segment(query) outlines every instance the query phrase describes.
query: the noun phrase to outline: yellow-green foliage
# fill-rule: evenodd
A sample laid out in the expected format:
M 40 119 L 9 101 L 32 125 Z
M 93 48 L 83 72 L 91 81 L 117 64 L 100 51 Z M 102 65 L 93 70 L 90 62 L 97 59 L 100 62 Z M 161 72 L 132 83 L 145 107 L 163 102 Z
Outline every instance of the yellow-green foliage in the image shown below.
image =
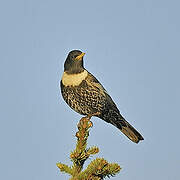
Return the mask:
M 90 163 L 84 171 L 83 168 L 84 163 L 91 155 L 96 154 L 99 152 L 99 148 L 94 146 L 95 147 L 87 148 L 87 141 L 89 134 L 89 130 L 91 126 L 92 128 L 92 123 L 89 119 L 85 117 L 80 120 L 80 121 L 78 125 L 78 132 L 76 133 L 77 141 L 75 150 L 70 154 L 70 158 L 73 163 L 71 167 L 61 163 L 57 163 L 57 167 L 61 170 L 59 171 L 67 173 L 71 176 L 70 180 L 102 180 L 106 177 L 108 177 L 113 176 L 119 172 L 121 168 L 118 164 L 114 163 L 108 163 L 105 159 L 101 158 L 97 158 Z

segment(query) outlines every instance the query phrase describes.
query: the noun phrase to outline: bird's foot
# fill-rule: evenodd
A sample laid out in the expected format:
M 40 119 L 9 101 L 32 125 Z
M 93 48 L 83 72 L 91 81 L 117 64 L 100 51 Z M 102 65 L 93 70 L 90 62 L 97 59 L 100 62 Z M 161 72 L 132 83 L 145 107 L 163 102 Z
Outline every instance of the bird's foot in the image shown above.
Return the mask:
M 93 123 L 90 121 L 89 117 L 85 116 L 87 117 L 82 117 L 78 124 L 78 129 L 80 130 L 81 127 L 85 128 L 84 129 L 88 128 L 93 127 Z
M 89 114 L 86 116 L 85 115 L 85 119 L 86 119 L 90 122 L 91 126 L 92 128 L 93 126 L 92 120 L 91 122 L 90 120 L 92 116 L 96 116 L 100 115 L 100 112 L 95 112 L 97 113 Z
M 100 112 L 95 112 L 97 113 L 89 114 L 85 117 L 89 120 L 90 120 L 92 116 L 96 116 L 100 115 Z

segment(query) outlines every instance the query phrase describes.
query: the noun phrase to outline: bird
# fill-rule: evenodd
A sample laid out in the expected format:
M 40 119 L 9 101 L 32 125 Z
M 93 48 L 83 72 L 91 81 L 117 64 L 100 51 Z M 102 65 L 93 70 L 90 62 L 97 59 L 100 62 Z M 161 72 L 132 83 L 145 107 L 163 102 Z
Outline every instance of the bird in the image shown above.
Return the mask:
M 84 115 L 90 118 L 93 116 L 100 118 L 106 122 L 111 124 L 118 128 L 121 132 L 129 138 L 132 142 L 137 143 L 142 140 L 144 140 L 143 136 L 131 125 L 129 124 L 121 114 L 119 110 L 114 102 L 111 97 L 103 86 L 97 79 L 97 78 L 85 69 L 83 60 L 85 53 L 78 50 L 71 50 L 68 54 L 66 59 L 64 63 L 64 71 L 60 83 L 60 87 L 62 96 L 65 101 L 73 110 L 82 115 Z

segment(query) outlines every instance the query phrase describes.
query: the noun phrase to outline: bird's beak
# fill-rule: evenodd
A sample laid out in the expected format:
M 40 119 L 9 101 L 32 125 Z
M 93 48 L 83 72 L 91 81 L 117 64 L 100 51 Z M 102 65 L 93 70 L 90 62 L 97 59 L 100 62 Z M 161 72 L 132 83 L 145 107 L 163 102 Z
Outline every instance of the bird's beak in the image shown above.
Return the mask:
M 81 60 L 82 58 L 85 54 L 86 53 L 81 53 L 80 55 L 75 58 L 75 60 Z

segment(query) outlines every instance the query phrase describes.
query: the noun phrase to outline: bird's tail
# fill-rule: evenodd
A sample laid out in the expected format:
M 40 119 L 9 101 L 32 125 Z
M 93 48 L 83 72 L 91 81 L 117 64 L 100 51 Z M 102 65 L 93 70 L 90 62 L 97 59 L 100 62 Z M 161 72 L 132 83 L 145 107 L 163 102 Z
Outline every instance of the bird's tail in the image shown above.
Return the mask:
M 136 143 L 137 143 L 141 140 L 145 140 L 144 139 L 140 133 L 132 126 L 120 115 L 120 118 L 119 116 L 118 120 L 112 122 L 110 122 L 114 125 L 119 129 L 120 129 L 122 133 L 126 135 L 130 140 Z

